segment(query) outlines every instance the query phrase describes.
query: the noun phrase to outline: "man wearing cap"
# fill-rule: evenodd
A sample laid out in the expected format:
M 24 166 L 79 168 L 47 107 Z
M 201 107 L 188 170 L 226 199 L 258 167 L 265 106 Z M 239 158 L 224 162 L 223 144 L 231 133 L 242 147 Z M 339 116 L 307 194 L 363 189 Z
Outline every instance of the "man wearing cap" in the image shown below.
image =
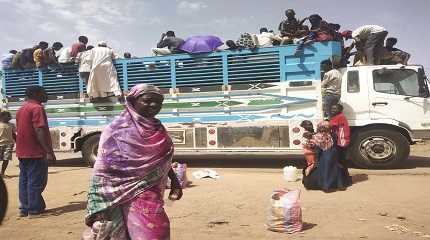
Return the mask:
M 351 32 L 348 32 L 346 39 L 353 38 L 357 46 L 362 46 L 362 50 L 366 58 L 366 63 L 369 65 L 376 65 L 380 64 L 383 53 L 383 49 L 384 41 L 388 33 L 385 28 L 377 25 L 364 25 Z
M 115 57 L 114 53 L 112 49 L 107 47 L 107 43 L 101 40 L 95 48 L 91 49 L 91 59 L 92 59 L 90 75 L 89 74 L 87 89 L 87 93 L 91 99 L 95 100 L 96 98 L 100 98 L 114 96 L 121 96 L 121 89 L 120 89 L 116 70 L 113 64 L 113 60 Z

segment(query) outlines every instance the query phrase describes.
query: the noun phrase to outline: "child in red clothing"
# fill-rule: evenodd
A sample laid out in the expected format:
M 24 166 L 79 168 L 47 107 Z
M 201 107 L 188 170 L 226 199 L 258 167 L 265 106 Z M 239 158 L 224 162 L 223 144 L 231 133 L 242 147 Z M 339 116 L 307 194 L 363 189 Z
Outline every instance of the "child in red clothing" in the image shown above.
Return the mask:
M 315 144 L 313 141 L 313 136 L 315 133 L 314 131 L 312 122 L 308 121 L 309 120 L 304 120 L 300 125 L 301 127 L 305 129 L 305 131 L 303 134 L 303 138 L 307 139 L 304 141 L 303 145 L 303 149 L 306 162 L 307 165 L 305 169 L 305 175 L 309 175 L 310 171 L 316 166 L 316 159 Z

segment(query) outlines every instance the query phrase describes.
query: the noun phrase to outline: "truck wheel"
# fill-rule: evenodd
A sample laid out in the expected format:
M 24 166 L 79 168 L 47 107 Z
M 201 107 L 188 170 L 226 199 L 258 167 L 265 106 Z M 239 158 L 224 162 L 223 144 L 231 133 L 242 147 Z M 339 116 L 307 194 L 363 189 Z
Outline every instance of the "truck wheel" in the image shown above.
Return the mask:
M 373 129 L 369 129 L 361 132 L 357 132 L 352 139 L 352 144 L 349 149 L 352 162 L 359 167 L 366 168 L 382 169 L 387 168 L 392 168 L 398 166 L 400 163 L 408 158 L 410 151 L 410 146 L 409 142 L 405 136 L 395 130 Z
M 85 140 L 82 146 L 82 152 L 83 160 L 87 163 L 88 163 L 90 167 L 93 167 L 95 163 L 97 156 L 98 146 L 100 138 L 100 135 L 98 134 L 96 135 L 90 136 L 89 138 Z

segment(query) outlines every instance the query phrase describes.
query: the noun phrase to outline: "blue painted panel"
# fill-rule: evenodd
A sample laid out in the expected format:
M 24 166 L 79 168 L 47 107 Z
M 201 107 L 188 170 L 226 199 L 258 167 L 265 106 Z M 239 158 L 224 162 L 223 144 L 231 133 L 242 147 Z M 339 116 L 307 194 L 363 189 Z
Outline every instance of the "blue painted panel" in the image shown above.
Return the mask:
M 224 51 L 197 55 L 181 54 L 157 57 L 149 57 L 130 59 L 120 59 L 115 61 L 119 81 L 122 88 L 126 89 L 140 83 L 150 83 L 163 88 L 182 87 L 193 87 L 217 85 L 258 83 L 297 80 L 320 80 L 320 63 L 335 55 L 340 56 L 342 50 L 339 42 L 323 42 L 306 46 L 301 54 L 296 55 L 296 45 L 292 45 L 258 49 L 254 51 L 247 50 L 237 51 Z M 18 97 L 24 95 L 25 88 L 30 85 L 39 84 L 46 86 L 50 94 L 59 94 L 86 91 L 86 87 L 80 82 L 77 65 L 67 65 L 62 70 L 44 70 L 39 73 L 35 70 L 15 71 L 5 71 L 4 87 L 6 95 Z

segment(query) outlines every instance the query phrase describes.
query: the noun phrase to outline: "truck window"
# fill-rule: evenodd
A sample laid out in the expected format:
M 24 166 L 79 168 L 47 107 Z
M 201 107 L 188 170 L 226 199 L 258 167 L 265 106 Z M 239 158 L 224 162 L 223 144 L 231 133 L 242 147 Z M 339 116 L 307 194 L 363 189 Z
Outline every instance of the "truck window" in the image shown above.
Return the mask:
M 416 71 L 409 69 L 382 69 L 373 71 L 373 83 L 375 92 L 380 92 L 390 94 L 402 95 L 409 96 L 420 96 L 419 83 L 418 75 Z
M 350 93 L 356 93 L 360 92 L 359 71 L 349 71 L 347 75 L 347 92 Z

